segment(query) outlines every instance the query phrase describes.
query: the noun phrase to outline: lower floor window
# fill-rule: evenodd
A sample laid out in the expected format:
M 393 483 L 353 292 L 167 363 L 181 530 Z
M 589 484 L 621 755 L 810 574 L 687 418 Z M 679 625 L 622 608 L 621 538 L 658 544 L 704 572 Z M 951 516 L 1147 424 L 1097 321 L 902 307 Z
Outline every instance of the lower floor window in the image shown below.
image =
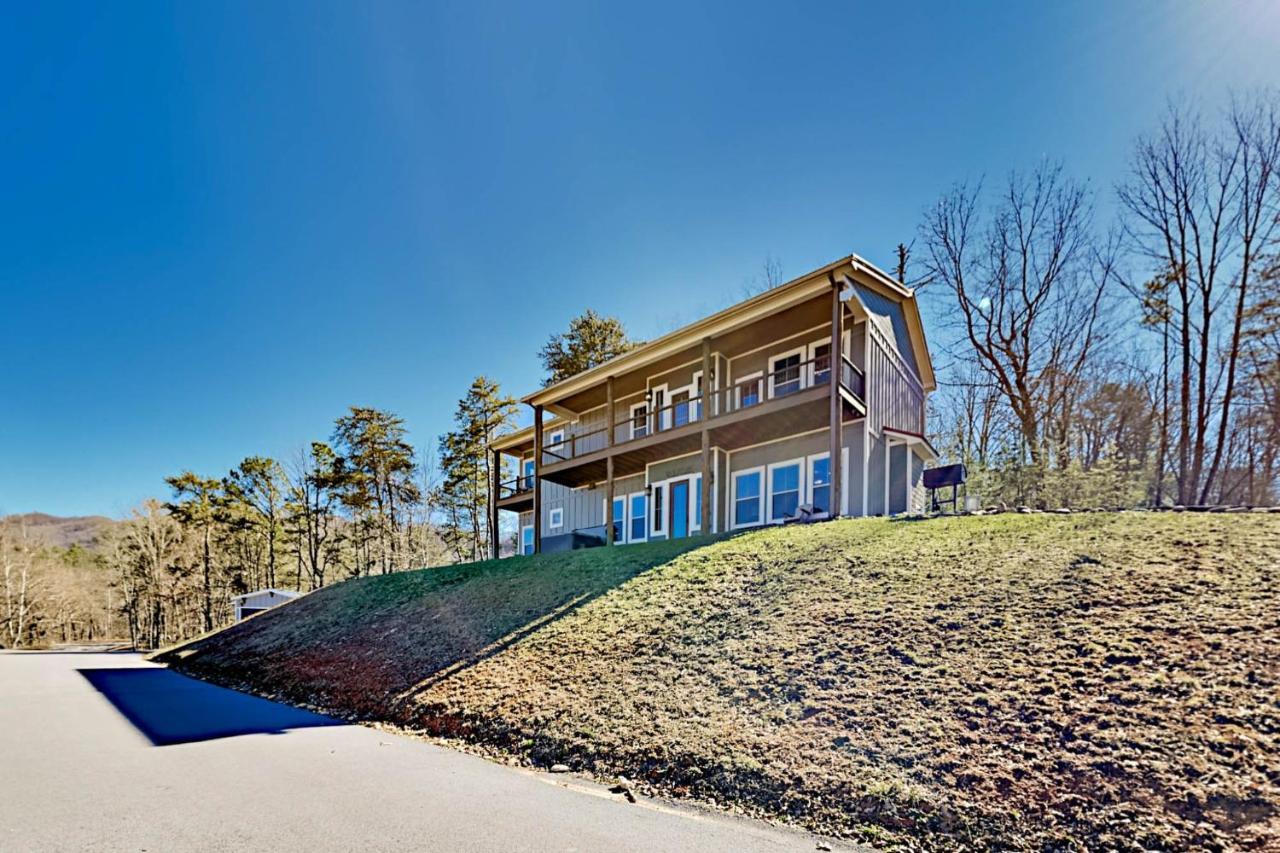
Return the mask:
M 643 541 L 647 538 L 646 534 L 647 518 L 647 500 L 644 494 L 631 495 L 630 502 L 630 518 L 629 541 Z
M 830 513 L 831 506 L 830 497 L 830 471 L 829 458 L 811 459 L 811 485 L 812 495 L 811 502 L 816 513 Z
M 800 463 L 794 463 L 777 466 L 770 471 L 770 518 L 774 521 L 780 521 L 795 515 L 800 503 Z
M 756 471 L 737 474 L 734 479 L 734 526 L 742 526 L 761 523 L 760 503 L 761 495 L 761 473 Z
M 613 502 L 613 516 L 614 538 L 615 543 L 624 541 L 624 528 L 626 512 L 626 503 L 625 498 L 615 498 Z
M 532 526 L 523 526 L 521 534 L 521 544 L 520 553 L 524 555 L 532 555 L 534 552 L 534 539 Z

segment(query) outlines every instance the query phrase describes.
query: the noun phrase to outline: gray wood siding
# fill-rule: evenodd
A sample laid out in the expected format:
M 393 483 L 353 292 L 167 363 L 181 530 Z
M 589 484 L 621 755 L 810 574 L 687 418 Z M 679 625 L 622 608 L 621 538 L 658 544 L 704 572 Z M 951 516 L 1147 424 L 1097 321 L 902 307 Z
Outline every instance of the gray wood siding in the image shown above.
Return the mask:
M 873 324 L 871 330 L 870 364 L 867 370 L 867 408 L 872 430 L 878 434 L 885 426 L 921 434 L 924 429 L 924 392 L 919 382 L 909 371 L 902 359 L 888 347 L 883 337 Z

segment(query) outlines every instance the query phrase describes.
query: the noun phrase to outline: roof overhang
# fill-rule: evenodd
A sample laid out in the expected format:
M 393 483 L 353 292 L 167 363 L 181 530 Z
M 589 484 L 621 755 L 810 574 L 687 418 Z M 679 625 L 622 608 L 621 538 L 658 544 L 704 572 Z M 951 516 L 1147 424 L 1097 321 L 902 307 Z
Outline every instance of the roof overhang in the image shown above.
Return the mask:
M 644 367 L 696 346 L 705 338 L 718 336 L 819 295 L 835 284 L 842 285 L 849 279 L 857 281 L 904 305 L 904 312 L 923 387 L 930 392 L 936 389 L 936 381 L 914 292 L 860 256 L 851 254 L 744 301 L 639 346 L 596 367 L 540 389 L 522 398 L 522 402 L 545 410 L 565 420 L 575 420 L 579 413 L 559 404 L 564 400 L 597 385 L 611 375 L 615 376 Z M 493 445 L 498 449 L 510 448 L 532 440 L 532 427 L 505 436 Z
M 882 429 L 890 440 L 921 450 L 923 455 L 930 461 L 936 462 L 940 457 L 936 450 L 924 435 L 891 427 L 886 426 Z
M 742 302 L 658 338 L 598 366 L 527 395 L 521 402 L 534 406 L 540 406 L 560 416 L 572 419 L 576 413 L 558 406 L 557 402 L 596 385 L 610 375 L 616 375 L 638 369 L 697 345 L 705 338 L 718 336 L 823 293 L 831 287 L 832 279 L 854 274 L 859 266 L 875 269 L 854 254 L 840 259 Z M 911 291 L 902 287 L 896 298 L 910 297 Z

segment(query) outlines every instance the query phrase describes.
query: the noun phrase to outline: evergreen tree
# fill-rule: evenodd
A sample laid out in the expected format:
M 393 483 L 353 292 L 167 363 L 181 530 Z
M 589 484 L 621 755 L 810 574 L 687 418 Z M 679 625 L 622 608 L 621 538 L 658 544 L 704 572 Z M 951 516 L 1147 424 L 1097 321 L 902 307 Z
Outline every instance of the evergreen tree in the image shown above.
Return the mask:
M 187 530 L 199 534 L 202 545 L 202 629 L 206 631 L 213 629 L 212 600 L 212 569 L 211 540 L 213 532 L 220 520 L 220 510 L 225 500 L 219 480 L 201 477 L 190 471 L 186 471 L 179 475 L 166 478 L 166 483 L 173 489 L 173 500 L 165 505 L 170 514 Z
M 281 526 L 284 507 L 284 475 L 279 463 L 268 457 L 253 456 L 245 459 L 224 479 L 223 483 L 231 516 L 244 527 L 257 533 L 266 545 L 266 587 L 277 586 L 277 564 L 276 545 Z
M 440 437 L 439 448 L 442 479 L 440 501 L 445 538 L 460 559 L 479 559 L 488 554 L 491 537 L 490 501 L 494 484 L 503 474 L 493 467 L 492 444 L 497 435 L 510 426 L 516 412 L 516 401 L 511 397 L 502 395 L 498 384 L 480 375 L 471 384 L 466 395 L 460 400 L 454 417 L 455 429 Z
M 589 308 L 585 313 L 572 319 L 566 332 L 554 334 L 540 352 L 540 357 L 547 372 L 546 385 L 550 385 L 603 363 L 634 348 L 638 344 L 629 340 L 621 321 L 613 317 L 604 317 Z
M 414 449 L 407 441 L 403 419 L 389 412 L 367 407 L 351 407 L 349 413 L 335 421 L 334 441 L 344 472 L 342 480 L 342 502 L 355 516 L 356 525 L 362 536 L 357 545 L 361 552 L 365 571 L 370 571 L 375 560 L 384 574 L 398 568 L 396 531 L 405 512 L 421 500 L 422 495 L 414 479 L 416 468 Z

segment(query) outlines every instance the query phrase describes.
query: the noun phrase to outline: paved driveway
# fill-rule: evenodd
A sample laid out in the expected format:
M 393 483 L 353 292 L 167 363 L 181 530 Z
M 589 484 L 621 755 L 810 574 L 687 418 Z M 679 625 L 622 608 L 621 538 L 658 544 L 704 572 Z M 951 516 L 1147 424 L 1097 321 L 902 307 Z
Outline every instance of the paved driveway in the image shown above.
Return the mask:
M 0 851 L 368 850 L 491 851 L 813 851 L 815 836 L 655 802 L 630 804 L 588 781 L 514 769 L 422 742 L 336 721 L 192 680 L 146 663 L 134 654 L 0 653 Z

